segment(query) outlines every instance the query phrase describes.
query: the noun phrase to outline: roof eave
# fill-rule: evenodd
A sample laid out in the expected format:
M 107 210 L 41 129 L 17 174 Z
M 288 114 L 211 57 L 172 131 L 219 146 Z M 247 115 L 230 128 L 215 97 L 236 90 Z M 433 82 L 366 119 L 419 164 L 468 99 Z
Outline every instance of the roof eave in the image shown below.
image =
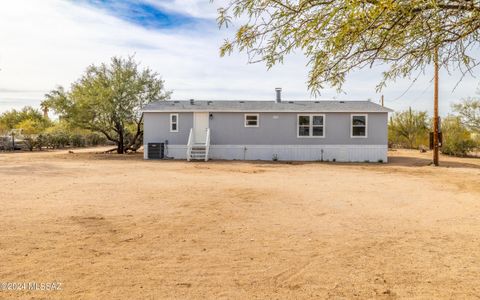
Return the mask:
M 240 113 L 244 112 L 249 113 L 255 113 L 253 112 L 260 113 L 320 113 L 318 112 L 327 113 L 388 113 L 395 112 L 391 109 L 385 109 L 380 111 L 376 110 L 277 110 L 221 110 L 209 109 L 211 110 L 203 109 L 188 110 L 186 109 L 178 109 L 160 110 L 142 110 L 141 113 L 167 113 L 190 112 L 211 112 L 211 113 L 215 112 L 219 113 L 236 112 Z

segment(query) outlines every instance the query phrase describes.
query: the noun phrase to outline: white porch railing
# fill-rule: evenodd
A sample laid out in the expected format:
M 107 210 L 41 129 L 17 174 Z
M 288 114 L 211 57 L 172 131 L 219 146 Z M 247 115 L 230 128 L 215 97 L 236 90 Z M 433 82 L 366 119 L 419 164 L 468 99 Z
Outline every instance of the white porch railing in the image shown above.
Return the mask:
M 203 143 L 197 143 L 195 140 L 194 128 L 191 128 L 188 141 L 187 148 L 187 161 L 191 161 L 193 159 L 203 159 L 207 162 L 209 158 L 210 136 L 210 128 L 206 128 L 205 142 Z
M 187 146 L 187 161 L 190 161 L 191 159 L 192 148 L 194 140 L 194 132 L 192 127 L 190 130 Z
M 209 155 L 210 139 L 210 128 L 207 128 L 206 136 L 205 149 L 205 161 L 208 161 Z

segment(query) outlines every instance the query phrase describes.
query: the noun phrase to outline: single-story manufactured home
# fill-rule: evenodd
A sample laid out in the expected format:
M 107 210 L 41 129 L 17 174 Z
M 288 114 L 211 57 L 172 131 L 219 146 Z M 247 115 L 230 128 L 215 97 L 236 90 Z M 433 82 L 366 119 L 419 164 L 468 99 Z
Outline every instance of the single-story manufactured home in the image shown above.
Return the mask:
M 389 109 L 369 101 L 282 101 L 278 90 L 276 101 L 161 101 L 150 104 L 143 108 L 144 118 L 144 159 L 170 158 L 191 160 L 195 159 L 248 160 L 317 161 L 362 162 L 387 162 L 388 138 L 387 126 Z

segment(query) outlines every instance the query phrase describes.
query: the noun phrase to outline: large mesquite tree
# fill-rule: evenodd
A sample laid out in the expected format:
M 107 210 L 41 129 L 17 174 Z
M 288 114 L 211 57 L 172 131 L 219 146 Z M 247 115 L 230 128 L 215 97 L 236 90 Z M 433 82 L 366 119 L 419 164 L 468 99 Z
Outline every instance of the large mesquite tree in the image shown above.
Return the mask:
M 326 83 L 341 90 L 347 74 L 352 70 L 377 64 L 387 65 L 383 80 L 378 84 L 378 89 L 382 88 L 388 80 L 409 76 L 417 70 L 420 74 L 434 59 L 434 49 L 438 47 L 440 67 L 457 67 L 464 75 L 479 63 L 474 58 L 473 49 L 478 48 L 480 40 L 480 0 L 228 0 L 226 6 L 219 9 L 219 25 L 227 25 L 236 19 L 243 24 L 239 27 L 235 36 L 230 40 L 226 40 L 221 49 L 221 55 L 229 54 L 236 49 L 248 52 L 250 62 L 265 62 L 268 68 L 282 62 L 285 56 L 295 50 L 303 52 L 309 60 L 310 71 L 308 84 L 312 92 L 318 92 Z
M 164 82 L 158 74 L 147 68 L 140 71 L 139 64 L 131 57 L 125 59 L 114 57 L 109 64 L 93 65 L 88 68 L 82 78 L 73 84 L 69 92 L 60 87 L 46 95 L 46 99 L 42 104 L 42 106 L 51 108 L 64 120 L 78 127 L 102 133 L 109 140 L 117 144 L 116 151 L 120 154 L 130 150 L 136 150 L 140 147 L 143 137 L 143 116 L 140 109 L 145 105 L 154 101 L 169 99 L 171 92 L 164 89 Z

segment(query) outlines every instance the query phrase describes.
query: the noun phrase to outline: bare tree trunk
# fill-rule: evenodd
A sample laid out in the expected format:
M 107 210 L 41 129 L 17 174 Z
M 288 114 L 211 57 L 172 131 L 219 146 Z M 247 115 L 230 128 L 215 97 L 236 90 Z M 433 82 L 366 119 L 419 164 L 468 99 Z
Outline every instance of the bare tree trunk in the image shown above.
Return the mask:
M 117 154 L 124 154 L 123 138 L 123 134 L 119 136 L 119 141 L 117 147 Z
M 124 154 L 124 132 L 123 127 L 121 124 L 117 124 L 118 133 L 118 137 L 117 152 L 119 154 Z
M 136 124 L 137 126 L 135 135 L 134 135 L 125 147 L 125 152 L 129 151 L 130 150 L 136 152 L 141 146 L 141 141 L 139 140 L 143 140 L 143 131 L 142 129 L 143 115 L 142 115 Z
M 110 149 L 106 151 L 102 152 L 105 153 L 110 153 L 118 150 L 116 149 L 118 148 L 113 148 L 111 149 Z
M 409 148 L 411 149 L 415 149 L 414 144 L 415 144 L 414 140 L 415 139 L 411 137 L 408 139 L 409 143 Z

